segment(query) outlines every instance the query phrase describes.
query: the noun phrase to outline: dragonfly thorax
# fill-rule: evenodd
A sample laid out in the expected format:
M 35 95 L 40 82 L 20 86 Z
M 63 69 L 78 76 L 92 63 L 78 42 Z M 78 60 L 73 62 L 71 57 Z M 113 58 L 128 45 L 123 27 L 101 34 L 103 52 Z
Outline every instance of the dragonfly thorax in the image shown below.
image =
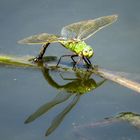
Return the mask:
M 80 56 L 84 56 L 88 58 L 92 57 L 94 53 L 92 48 L 83 41 L 77 41 L 79 42 L 74 41 L 68 42 L 69 41 L 65 41 L 61 42 L 63 45 L 65 47 L 70 50 L 74 52 Z

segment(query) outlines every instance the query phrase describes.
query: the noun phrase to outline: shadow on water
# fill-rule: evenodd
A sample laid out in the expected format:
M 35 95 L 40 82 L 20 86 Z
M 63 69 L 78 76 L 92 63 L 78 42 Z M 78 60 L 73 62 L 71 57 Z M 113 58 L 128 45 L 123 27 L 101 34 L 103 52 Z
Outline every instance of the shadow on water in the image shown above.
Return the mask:
M 50 85 L 54 88 L 58 89 L 59 93 L 50 101 L 40 107 L 26 119 L 25 123 L 30 123 L 32 122 L 41 116 L 46 113 L 54 107 L 66 101 L 71 98 L 72 98 L 72 101 L 53 119 L 50 126 L 46 132 L 46 136 L 50 135 L 61 123 L 64 119 L 64 118 L 73 108 L 77 103 L 83 94 L 90 92 L 99 87 L 106 81 L 105 79 L 101 79 L 101 81 L 97 82 L 92 78 L 91 77 L 92 73 L 87 71 L 83 72 L 85 71 L 79 72 L 80 71 L 75 71 L 75 78 L 65 78 L 61 75 L 62 80 L 66 80 L 69 82 L 65 83 L 67 84 L 61 85 L 54 80 L 51 75 L 50 70 L 45 67 L 42 66 L 42 72 L 45 78 L 49 84 Z

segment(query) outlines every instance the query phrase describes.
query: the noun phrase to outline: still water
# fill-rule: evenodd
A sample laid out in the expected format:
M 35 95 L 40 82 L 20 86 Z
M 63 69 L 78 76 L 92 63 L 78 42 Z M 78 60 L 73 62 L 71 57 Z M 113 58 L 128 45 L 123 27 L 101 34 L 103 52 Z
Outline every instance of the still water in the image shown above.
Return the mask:
M 45 133 L 49 134 L 53 130 L 51 134 L 47 136 L 47 139 L 54 140 L 58 139 L 63 140 L 79 139 L 80 140 L 101 140 L 105 139 L 110 140 L 139 140 L 140 136 L 140 129 L 139 129 L 127 121 L 121 121 L 110 123 L 104 126 L 104 118 L 115 116 L 122 112 L 132 112 L 140 114 L 140 94 L 113 83 L 92 75 L 65 72 L 60 74 L 58 71 L 51 71 L 44 68 L 42 70 L 29 68 L 19 68 L 4 66 L 0 65 L 0 72 L 0 139 L 13 140 L 36 140 L 40 139 L 45 140 L 46 138 Z M 40 47 L 38 45 L 32 46 L 27 46 L 16 44 L 17 41 L 25 37 L 33 34 L 45 32 L 59 34 L 62 27 L 65 25 L 82 20 L 91 19 L 102 16 L 114 14 L 118 14 L 119 17 L 117 22 L 99 32 L 93 37 L 89 38 L 87 41 L 93 48 L 95 52 L 95 56 L 91 59 L 92 63 L 96 64 L 107 69 L 111 69 L 117 71 L 129 72 L 135 75 L 136 80 L 139 80 L 140 74 L 140 66 L 139 62 L 140 56 L 140 42 L 139 38 L 140 34 L 140 7 L 139 9 L 140 3 L 138 0 L 120 0 L 116 1 L 108 0 L 100 1 L 102 0 L 70 0 L 72 1 L 64 0 L 39 0 L 41 1 L 33 0 L 28 1 L 24 0 L 14 0 L 10 1 L 6 0 L 0 0 L 0 54 L 7 54 L 20 56 L 29 55 L 37 55 Z M 70 52 L 58 44 L 53 44 L 47 50 L 46 55 L 59 57 L 63 54 L 67 54 Z M 34 114 L 36 120 L 29 120 L 33 122 L 27 123 L 27 118 L 36 111 L 38 112 L 43 108 L 41 116 Z M 89 125 L 98 122 L 102 122 L 94 128 Z M 81 92 L 80 96 L 77 90 Z M 87 130 L 85 126 L 89 126 Z M 70 91 L 74 92 L 72 95 Z M 56 129 L 53 129 L 55 125 Z M 66 59 L 65 61 L 70 62 Z

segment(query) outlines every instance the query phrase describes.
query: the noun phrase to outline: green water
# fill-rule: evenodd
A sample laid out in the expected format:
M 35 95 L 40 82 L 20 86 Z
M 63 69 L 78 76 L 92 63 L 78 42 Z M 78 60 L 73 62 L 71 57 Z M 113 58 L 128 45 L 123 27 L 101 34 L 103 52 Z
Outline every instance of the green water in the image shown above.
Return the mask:
M 87 124 L 102 120 L 107 117 L 113 116 L 121 112 L 135 112 L 140 114 L 139 105 L 140 107 L 140 95 L 135 92 L 108 81 L 104 83 L 99 87 L 94 90 L 90 90 L 85 94 L 81 95 L 76 104 L 76 94 L 73 93 L 67 101 L 60 104 L 50 110 L 45 114 L 28 124 L 24 124 L 25 120 L 33 113 L 43 105 L 51 101 L 59 94 L 64 96 L 59 97 L 69 96 L 69 91 L 66 85 L 74 81 L 78 77 L 73 73 L 66 72 L 61 73 L 65 78 L 69 78 L 72 80 L 63 80 L 58 71 L 49 71 L 49 74 L 38 69 L 22 68 L 9 67 L 5 66 L 0 66 L 0 135 L 0 139 L 13 140 L 36 140 L 40 139 L 45 140 L 46 138 L 45 134 L 51 123 L 57 115 L 61 113 L 64 109 L 68 108 L 67 112 L 58 127 L 46 139 L 53 140 L 59 139 L 62 140 L 78 139 L 80 140 L 85 139 L 89 140 L 93 139 L 98 140 L 108 139 L 112 140 L 129 140 L 127 139 L 139 140 L 140 134 L 140 130 L 125 122 L 114 123 L 106 126 L 91 128 L 87 130 L 83 129 L 79 129 L 76 133 L 73 128 L 78 125 Z M 140 2 L 137 0 L 120 0 L 116 1 L 108 0 L 100 1 L 102 0 L 73 0 L 69 1 L 65 0 L 39 0 L 41 1 L 33 0 L 28 1 L 22 0 L 15 0 L 11 1 L 5 0 L 1 0 L 0 3 L 0 54 L 9 54 L 21 56 L 26 55 L 37 55 L 40 47 L 38 45 L 32 46 L 23 46 L 16 43 L 19 40 L 27 36 L 38 33 L 45 32 L 59 34 L 62 27 L 65 25 L 85 19 L 91 19 L 102 16 L 114 14 L 118 14 L 119 18 L 117 22 L 96 34 L 95 36 L 90 38 L 86 41 L 95 50 L 95 56 L 91 59 L 92 63 L 97 64 L 107 69 L 112 69 L 118 71 L 128 72 L 134 74 L 136 79 L 139 80 L 140 67 L 139 62 L 140 42 L 139 38 L 140 34 L 140 25 L 139 8 Z M 69 51 L 57 44 L 53 44 L 47 50 L 46 54 L 58 56 L 69 53 Z M 91 76 L 92 81 L 98 82 L 104 80 L 96 76 Z M 69 62 L 69 58 L 62 62 Z M 70 86 L 75 88 L 76 84 Z M 51 78 L 53 81 L 49 82 Z

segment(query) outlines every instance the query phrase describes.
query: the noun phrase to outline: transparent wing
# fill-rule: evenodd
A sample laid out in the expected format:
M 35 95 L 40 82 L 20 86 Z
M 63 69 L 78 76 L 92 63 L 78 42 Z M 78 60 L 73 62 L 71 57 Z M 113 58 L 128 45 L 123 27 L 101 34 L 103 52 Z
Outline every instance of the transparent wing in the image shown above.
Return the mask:
M 34 44 L 43 44 L 47 43 L 58 42 L 60 39 L 59 40 L 60 36 L 52 34 L 45 33 L 41 33 L 41 34 L 30 36 L 19 41 L 17 42 L 20 44 L 29 44 L 27 45 Z
M 118 16 L 116 15 L 112 15 L 110 16 L 106 16 L 98 18 L 92 20 L 88 20 L 75 23 L 69 25 L 62 28 L 61 33 L 62 37 L 70 39 L 77 39 L 84 40 L 88 38 L 94 34 L 101 29 L 107 26 L 108 25 L 109 25 L 116 21 Z

